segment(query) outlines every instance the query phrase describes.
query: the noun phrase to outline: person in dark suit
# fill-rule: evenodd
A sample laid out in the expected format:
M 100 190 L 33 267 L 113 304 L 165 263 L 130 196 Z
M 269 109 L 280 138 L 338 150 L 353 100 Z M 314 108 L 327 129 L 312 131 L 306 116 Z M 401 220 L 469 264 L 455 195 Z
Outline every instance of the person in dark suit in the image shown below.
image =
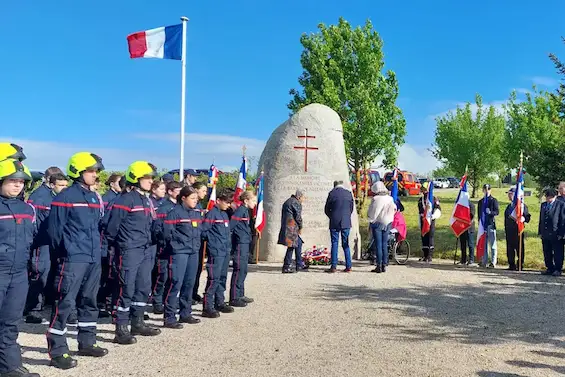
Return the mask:
M 300 236 L 303 227 L 302 212 L 302 203 L 305 197 L 303 192 L 300 190 L 296 190 L 296 193 L 284 202 L 282 206 L 281 221 L 281 227 L 278 239 L 278 244 L 286 246 L 287 249 L 282 270 L 282 273 L 291 273 L 295 272 L 291 269 L 293 252 L 295 254 L 296 264 L 296 271 L 298 272 L 301 267 L 301 248 L 302 244 Z
M 504 213 L 505 225 L 505 231 L 507 251 L 507 255 L 509 266 L 508 270 L 523 270 L 525 246 L 524 237 L 522 235 L 521 244 L 521 250 L 519 260 L 521 261 L 521 265 L 519 269 L 517 268 L 516 259 L 518 255 L 520 247 L 519 242 L 519 235 L 517 222 L 511 215 L 514 207 L 512 202 L 514 198 L 515 188 L 513 187 L 507 192 L 510 202 L 506 208 Z M 529 223 L 531 218 L 527 205 L 524 204 L 523 222 Z
M 460 245 L 461 249 L 461 256 L 460 265 L 474 265 L 475 261 L 474 260 L 475 233 L 475 223 L 474 219 L 475 215 L 475 207 L 473 203 L 469 200 L 470 215 L 471 223 L 469 228 L 459 236 Z
M 499 215 L 499 204 L 496 198 L 492 197 L 491 192 L 491 187 L 488 183 L 483 186 L 484 198 L 478 201 L 477 210 L 481 218 L 484 214 L 484 228 L 487 234 L 487 241 L 486 243 L 482 261 L 479 261 L 483 267 L 495 268 L 497 263 L 497 250 L 495 217 Z M 489 247 L 491 251 L 491 263 L 488 264 L 489 257 L 488 253 Z
M 325 208 L 325 213 L 329 220 L 329 224 L 331 239 L 331 267 L 325 272 L 332 273 L 336 272 L 338 260 L 338 244 L 341 234 L 341 242 L 344 250 L 346 267 L 343 272 L 350 272 L 352 267 L 350 247 L 349 246 L 349 234 L 352 226 L 351 217 L 354 207 L 353 193 L 343 186 L 343 181 L 338 181 L 338 184 L 330 192 L 326 201 Z
M 554 188 L 549 188 L 544 190 L 545 202 L 541 204 L 539 226 L 538 233 L 542 240 L 542 246 L 544 255 L 544 259 L 547 270 L 541 273 L 547 275 L 560 276 L 562 273 L 564 254 L 563 242 L 562 241 L 565 234 L 565 202 L 560 200 L 556 200 L 557 192 Z

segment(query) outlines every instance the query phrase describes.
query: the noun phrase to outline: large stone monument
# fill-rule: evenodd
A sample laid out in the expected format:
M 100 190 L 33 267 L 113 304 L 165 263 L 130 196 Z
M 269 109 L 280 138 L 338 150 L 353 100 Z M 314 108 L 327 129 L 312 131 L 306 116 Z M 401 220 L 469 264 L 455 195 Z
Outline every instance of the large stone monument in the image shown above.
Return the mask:
M 342 124 L 337 113 L 325 105 L 312 104 L 305 107 L 273 131 L 260 158 L 259 167 L 264 169 L 264 209 L 267 216 L 266 225 L 260 243 L 260 259 L 273 262 L 282 262 L 287 248 L 277 244 L 281 221 L 281 205 L 298 189 L 304 190 L 305 196 L 302 214 L 304 224 L 302 234 L 305 248 L 323 245 L 330 248 L 329 221 L 324 212 L 325 203 L 334 181 L 344 181 L 346 188 L 351 188 L 344 144 Z M 359 233 L 357 214 L 355 210 L 352 216 L 353 225 L 349 239 L 353 257 L 359 257 L 361 241 Z M 344 260 L 340 244 L 340 259 Z

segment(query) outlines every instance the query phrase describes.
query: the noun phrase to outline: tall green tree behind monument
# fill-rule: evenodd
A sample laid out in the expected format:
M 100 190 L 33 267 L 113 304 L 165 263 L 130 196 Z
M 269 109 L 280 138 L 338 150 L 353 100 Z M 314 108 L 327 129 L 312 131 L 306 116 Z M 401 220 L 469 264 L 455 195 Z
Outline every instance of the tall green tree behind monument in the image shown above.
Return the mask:
M 360 171 L 368 169 L 378 156 L 384 155 L 383 163 L 387 168 L 396 164 L 399 146 L 403 144 L 406 133 L 406 124 L 402 111 L 396 104 L 398 96 L 398 84 L 395 73 L 390 70 L 384 73 L 383 41 L 368 19 L 363 27 L 352 28 L 346 20 L 340 18 L 338 24 L 327 26 L 322 23 L 318 25 L 319 32 L 308 35 L 303 33 L 300 40 L 304 49 L 301 56 L 302 74 L 298 79 L 303 90 L 291 89 L 290 93 L 293 97 L 287 106 L 293 114 L 308 104 L 315 103 L 324 104 L 337 112 L 342 120 L 346 153 L 351 167 L 356 172 L 357 196 L 362 204 L 364 197 L 360 195 Z

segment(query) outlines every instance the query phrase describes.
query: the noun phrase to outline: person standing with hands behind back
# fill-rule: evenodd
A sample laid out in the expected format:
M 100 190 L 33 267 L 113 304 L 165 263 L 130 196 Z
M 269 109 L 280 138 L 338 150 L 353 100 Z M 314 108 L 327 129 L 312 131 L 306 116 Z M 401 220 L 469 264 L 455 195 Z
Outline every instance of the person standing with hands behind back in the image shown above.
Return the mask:
M 562 272 L 564 256 L 563 242 L 562 241 L 565 235 L 565 202 L 556 199 L 557 191 L 551 187 L 544 190 L 545 202 L 541 204 L 539 226 L 538 233 L 541 238 L 545 264 L 547 269 L 542 274 L 547 275 L 560 276 Z
M 332 273 L 336 272 L 338 260 L 338 256 L 339 240 L 341 235 L 341 241 L 345 256 L 345 260 L 346 266 L 343 272 L 350 272 L 352 266 L 350 249 L 349 244 L 349 237 L 351 226 L 351 216 L 354 206 L 354 202 L 352 192 L 346 189 L 343 185 L 343 181 L 338 181 L 336 186 L 330 192 L 327 198 L 325 206 L 325 213 L 329 220 L 329 224 L 331 240 L 331 267 L 325 272 Z
M 485 251 L 481 265 L 484 267 L 495 268 L 497 263 L 497 254 L 496 231 L 495 217 L 499 215 L 499 205 L 497 200 L 491 194 L 491 186 L 486 183 L 483 187 L 484 198 L 478 202 L 478 214 L 485 213 L 484 219 L 485 223 L 483 225 L 487 233 L 487 240 L 485 246 Z M 489 247 L 491 251 L 491 263 L 488 264 L 489 257 L 488 253 Z
M 514 207 L 513 203 L 515 192 L 515 187 L 513 187 L 507 192 L 510 202 L 506 208 L 504 213 L 505 223 L 505 231 L 507 250 L 507 255 L 509 266 L 508 270 L 523 270 L 525 250 L 524 251 L 525 244 L 523 235 L 521 238 L 521 247 L 520 244 L 519 238 L 518 225 L 515 219 L 511 215 Z M 524 202 L 523 222 L 529 223 L 531 218 L 527 205 Z M 516 262 L 516 258 L 520 259 L 521 263 L 518 269 Z M 521 249 L 520 256 L 519 253 L 520 247 Z

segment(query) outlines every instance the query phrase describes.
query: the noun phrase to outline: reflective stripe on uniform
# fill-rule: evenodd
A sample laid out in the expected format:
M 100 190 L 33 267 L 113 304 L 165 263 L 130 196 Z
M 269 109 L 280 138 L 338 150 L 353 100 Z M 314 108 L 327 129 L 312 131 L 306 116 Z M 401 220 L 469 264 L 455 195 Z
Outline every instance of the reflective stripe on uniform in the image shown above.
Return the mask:
M 49 327 L 48 332 L 56 335 L 65 335 L 67 332 L 67 328 L 63 329 L 65 330 L 59 330 L 54 328 L 50 328 Z
M 78 327 L 95 327 L 97 326 L 97 322 L 78 322 Z

